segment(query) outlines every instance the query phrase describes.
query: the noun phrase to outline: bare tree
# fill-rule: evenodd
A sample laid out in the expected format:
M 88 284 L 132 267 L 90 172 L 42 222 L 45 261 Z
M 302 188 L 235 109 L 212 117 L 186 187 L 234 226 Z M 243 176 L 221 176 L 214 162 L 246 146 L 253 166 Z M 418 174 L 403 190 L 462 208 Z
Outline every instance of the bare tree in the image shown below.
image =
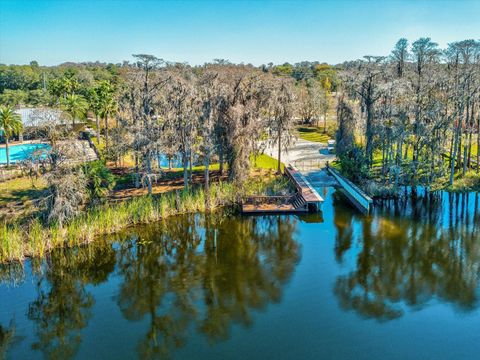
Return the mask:
M 269 96 L 269 119 L 268 126 L 270 138 L 270 142 L 278 144 L 278 159 L 277 173 L 281 174 L 281 154 L 282 150 L 287 149 L 291 144 L 295 137 L 293 132 L 294 114 L 295 99 L 292 87 L 292 82 L 282 78 L 274 78 Z

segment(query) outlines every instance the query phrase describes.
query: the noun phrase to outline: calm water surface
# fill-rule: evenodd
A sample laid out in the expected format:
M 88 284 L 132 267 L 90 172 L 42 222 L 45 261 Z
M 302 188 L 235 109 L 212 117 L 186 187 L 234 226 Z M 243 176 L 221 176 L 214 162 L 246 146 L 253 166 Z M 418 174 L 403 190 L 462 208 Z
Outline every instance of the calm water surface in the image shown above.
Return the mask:
M 103 359 L 157 358 L 202 359 L 477 359 L 480 353 L 479 277 L 480 273 L 480 198 L 478 194 L 424 196 L 419 194 L 416 200 L 388 202 L 377 208 L 372 216 L 361 215 L 349 206 L 337 190 L 323 189 L 326 200 L 321 214 L 304 216 L 246 217 L 232 215 L 188 216 L 173 218 L 164 223 L 130 230 L 97 244 L 79 249 L 55 252 L 46 259 L 0 269 L 0 352 L 13 359 L 58 358 Z

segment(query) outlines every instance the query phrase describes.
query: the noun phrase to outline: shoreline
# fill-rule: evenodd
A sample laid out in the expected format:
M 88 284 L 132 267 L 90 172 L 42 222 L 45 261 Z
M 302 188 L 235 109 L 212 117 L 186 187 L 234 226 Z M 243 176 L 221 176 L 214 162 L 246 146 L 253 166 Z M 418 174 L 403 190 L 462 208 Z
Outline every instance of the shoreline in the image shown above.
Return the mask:
M 203 213 L 234 205 L 238 196 L 238 189 L 228 183 L 215 183 L 210 186 L 210 205 L 206 206 L 205 195 L 203 187 L 180 191 L 173 191 L 157 196 L 144 196 L 135 198 L 116 204 L 106 204 L 87 210 L 60 228 L 57 224 L 43 225 L 36 216 L 28 225 L 22 226 L 17 223 L 10 224 L 4 223 L 1 229 L 0 242 L 0 265 L 15 262 L 23 262 L 28 258 L 43 257 L 52 250 L 57 248 L 72 247 L 89 244 L 99 237 L 113 234 L 133 226 L 161 221 L 171 216 L 197 212 Z

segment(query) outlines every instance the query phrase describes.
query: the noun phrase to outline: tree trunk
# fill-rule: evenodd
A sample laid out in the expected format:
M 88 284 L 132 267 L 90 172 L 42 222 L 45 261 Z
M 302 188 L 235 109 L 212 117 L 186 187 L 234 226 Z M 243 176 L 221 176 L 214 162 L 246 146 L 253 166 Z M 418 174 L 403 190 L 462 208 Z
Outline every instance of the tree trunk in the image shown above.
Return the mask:
M 480 173 L 480 110 L 479 112 L 477 122 L 477 155 L 476 159 L 477 161 L 477 165 L 476 170 L 477 168 L 477 174 Z
M 97 143 L 100 144 L 100 128 L 99 119 L 98 115 L 95 116 L 96 122 L 96 133 Z
M 105 124 L 105 149 L 108 150 L 109 143 L 108 128 L 108 116 L 106 116 L 104 120 Z
M 224 161 L 223 148 L 221 145 L 219 148 L 219 170 L 220 176 L 222 176 L 224 172 Z
M 187 164 L 188 162 L 187 155 L 186 151 L 183 151 L 182 156 L 183 168 L 184 176 L 184 188 L 187 189 L 188 189 L 188 168 Z
M 189 163 L 189 168 L 190 172 L 189 176 L 190 180 L 190 183 L 193 183 L 193 154 L 192 150 L 190 150 Z
M 279 128 L 278 133 L 278 159 L 277 174 L 281 174 L 281 131 Z
M 449 156 L 450 154 L 449 163 L 450 168 L 453 161 L 454 161 L 453 157 L 454 149 L 453 151 L 455 142 L 456 131 L 452 134 L 450 146 L 450 149 Z
M 368 164 L 369 169 L 370 168 L 372 164 L 373 154 L 373 106 L 374 105 L 369 102 L 367 102 L 367 109 L 366 136 L 366 152 Z
M 140 187 L 140 182 L 139 165 L 139 161 L 138 156 L 135 152 L 134 154 L 135 162 L 135 187 L 138 188 Z
M 6 152 L 7 168 L 10 166 L 10 162 L 9 145 L 9 139 L 6 135 L 5 138 L 6 147 L 5 148 Z
M 210 211 L 210 199 L 209 180 L 209 170 L 210 158 L 210 154 L 209 150 L 207 150 L 205 156 L 205 173 L 204 178 L 205 176 L 205 182 L 204 187 L 205 195 L 206 209 Z
M 152 174 L 151 167 L 151 156 L 149 151 L 146 158 L 147 164 L 147 180 L 148 194 L 151 195 L 152 195 L 152 189 L 151 172 Z
M 458 122 L 457 127 L 457 129 L 456 129 L 454 142 L 452 158 L 451 157 L 450 176 L 450 180 L 449 182 L 450 186 L 453 185 L 455 169 L 455 161 L 457 157 L 457 153 L 460 149 L 460 146 L 459 141 L 462 124 L 462 119 L 460 114 L 459 124 Z

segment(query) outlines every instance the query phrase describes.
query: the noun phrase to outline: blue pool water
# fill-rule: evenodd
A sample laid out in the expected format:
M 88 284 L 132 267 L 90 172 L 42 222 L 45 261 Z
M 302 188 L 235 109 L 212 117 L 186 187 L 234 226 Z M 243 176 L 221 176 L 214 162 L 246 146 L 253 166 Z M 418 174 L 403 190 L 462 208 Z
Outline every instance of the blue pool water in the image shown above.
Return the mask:
M 42 156 L 46 156 L 46 152 L 50 149 L 50 145 L 41 143 L 35 144 L 27 144 L 13 145 L 9 146 L 10 154 L 10 163 L 14 163 L 25 160 L 37 151 L 41 152 Z M 6 151 L 5 147 L 0 147 L 0 164 L 7 164 Z

